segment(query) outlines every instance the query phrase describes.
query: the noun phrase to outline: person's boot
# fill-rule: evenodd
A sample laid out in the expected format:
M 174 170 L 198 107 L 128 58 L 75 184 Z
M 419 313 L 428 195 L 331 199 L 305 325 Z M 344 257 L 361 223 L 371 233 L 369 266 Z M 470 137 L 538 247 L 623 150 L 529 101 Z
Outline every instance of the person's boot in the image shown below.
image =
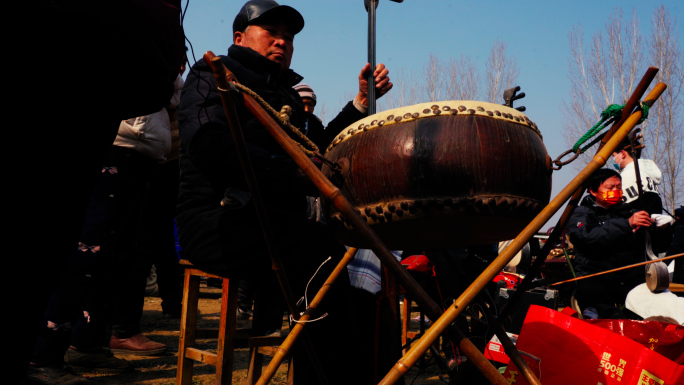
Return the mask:
M 113 353 L 118 355 L 123 354 L 142 356 L 156 355 L 164 353 L 167 349 L 166 345 L 153 341 L 140 333 L 128 338 L 118 338 L 114 336 L 111 336 L 110 343 L 110 348 Z
M 128 361 L 115 357 L 113 353 L 107 349 L 100 349 L 94 352 L 84 352 L 70 347 L 67 351 L 64 357 L 65 362 L 77 372 L 88 371 L 92 371 L 106 373 L 121 373 L 133 370 L 133 365 Z
M 64 364 L 43 366 L 39 366 L 32 364 L 30 364 L 24 377 L 21 383 L 23 385 L 78 385 L 91 383 L 89 380 L 74 373 L 70 367 Z

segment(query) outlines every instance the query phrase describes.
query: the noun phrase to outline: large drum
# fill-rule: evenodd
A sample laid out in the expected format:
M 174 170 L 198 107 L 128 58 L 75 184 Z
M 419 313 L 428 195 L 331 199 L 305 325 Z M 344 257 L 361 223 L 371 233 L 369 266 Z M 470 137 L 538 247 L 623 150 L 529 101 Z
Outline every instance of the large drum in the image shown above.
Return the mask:
M 491 243 L 514 238 L 549 201 L 551 189 L 551 164 L 537 126 L 519 111 L 502 105 L 473 101 L 443 101 L 421 104 L 385 111 L 360 120 L 340 133 L 328 147 L 325 156 L 342 167 L 342 172 L 334 172 L 326 165 L 323 171 L 357 209 L 359 214 L 391 249 L 430 249 Z M 354 231 L 333 206 L 327 208 L 329 221 L 340 241 L 347 245 L 364 248 L 371 246 Z

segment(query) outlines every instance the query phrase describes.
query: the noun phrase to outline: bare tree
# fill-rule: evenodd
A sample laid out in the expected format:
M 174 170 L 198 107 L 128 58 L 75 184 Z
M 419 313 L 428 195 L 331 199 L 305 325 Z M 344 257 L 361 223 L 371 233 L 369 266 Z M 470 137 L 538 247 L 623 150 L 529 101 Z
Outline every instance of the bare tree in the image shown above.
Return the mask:
M 563 135 L 566 141 L 573 144 L 580 136 L 584 127 L 590 127 L 595 122 L 599 115 L 590 84 L 585 55 L 583 30 L 580 24 L 570 31 L 569 36 L 571 56 L 569 63 L 569 67 L 568 76 L 572 85 L 570 92 L 569 100 L 563 100 L 563 106 L 564 126 Z
M 631 90 L 635 87 L 638 75 L 637 71 L 641 66 L 643 62 L 642 45 L 642 37 L 639 33 L 639 25 L 636 12 L 632 12 L 631 20 L 625 25 L 623 31 L 622 20 L 623 10 L 617 10 L 609 18 L 606 28 L 608 39 L 610 59 L 611 71 L 612 78 L 619 82 L 620 99 L 625 101 L 629 98 Z
M 515 86 L 519 71 L 514 57 L 506 56 L 506 44 L 497 40 L 493 46 L 486 65 L 487 70 L 486 83 L 483 87 L 479 68 L 475 61 L 468 55 L 461 55 L 459 59 L 450 58 L 445 62 L 435 54 L 430 54 L 427 63 L 423 66 L 418 84 L 415 82 L 412 71 L 408 76 L 402 68 L 398 75 L 393 78 L 394 88 L 382 101 L 383 107 L 392 108 L 413 104 L 447 99 L 452 100 L 483 100 L 495 102 L 500 102 L 505 89 Z M 487 91 L 487 95 L 481 94 L 484 87 Z
M 499 104 L 502 100 L 503 90 L 513 87 L 519 73 L 515 58 L 507 56 L 506 51 L 506 43 L 496 40 L 493 45 L 486 63 L 486 97 L 485 101 Z
M 321 120 L 324 124 L 325 125 L 327 126 L 328 120 L 328 111 L 326 105 L 324 101 L 319 102 L 321 103 L 317 103 L 317 110 L 315 113 Z
M 431 53 L 429 56 L 428 61 L 423 68 L 423 78 L 424 82 L 422 84 L 421 90 L 426 102 L 429 101 L 438 101 L 442 99 L 441 97 L 444 84 L 445 75 L 444 70 L 444 65 L 436 54 Z
M 477 65 L 469 56 L 463 55 L 457 60 L 451 59 L 448 64 L 446 70 L 448 78 L 446 93 L 451 100 L 478 100 L 480 97 L 480 74 Z
M 570 54 L 568 75 L 572 85 L 568 96 L 563 103 L 564 138 L 570 147 L 592 126 L 599 120 L 601 112 L 610 104 L 624 104 L 649 64 L 658 67 L 659 71 L 656 81 L 666 83 L 669 87 L 654 106 L 649 118 L 641 126 L 646 146 L 644 156 L 653 158 L 664 174 L 660 190 L 664 206 L 672 210 L 684 197 L 684 184 L 680 179 L 684 131 L 681 111 L 684 103 L 683 90 L 682 59 L 684 55 L 678 41 L 676 22 L 665 7 L 661 6 L 655 10 L 652 20 L 652 32 L 647 42 L 649 63 L 644 61 L 644 39 L 640 31 L 639 20 L 635 11 L 625 22 L 622 10 L 616 8 L 608 18 L 603 30 L 595 32 L 587 47 L 582 27 L 578 25 L 569 32 Z M 581 168 L 588 162 L 596 149 L 590 149 L 576 164 L 576 168 Z
M 407 75 L 403 68 L 398 71 L 398 75 L 392 76 L 392 82 L 394 85 L 391 91 L 382 98 L 378 100 L 379 104 L 379 110 L 383 110 L 401 107 L 419 103 L 417 87 L 413 77 L 413 73 L 411 72 Z
M 665 83 L 668 87 L 666 92 L 661 96 L 643 127 L 643 133 L 648 149 L 652 149 L 653 158 L 663 173 L 663 181 L 660 187 L 660 192 L 664 204 L 672 213 L 678 201 L 680 204 L 684 198 L 684 184 L 680 176 L 683 163 L 684 126 L 682 110 L 684 106 L 684 98 L 682 94 L 684 86 L 681 75 L 684 55 L 678 41 L 676 22 L 665 7 L 662 6 L 656 9 L 652 17 L 652 29 L 650 43 L 650 56 L 659 70 L 655 81 Z
M 615 7 L 613 13 L 605 23 L 605 33 L 599 30 L 594 34 L 588 47 L 586 46 L 583 28 L 579 24 L 569 32 L 570 55 L 568 76 L 572 84 L 569 97 L 563 101 L 563 134 L 567 144 L 572 145 L 591 127 L 599 121 L 602 111 L 612 104 L 624 104 L 634 88 L 637 77 L 643 70 L 642 39 L 638 26 L 638 20 L 635 12 L 625 27 L 623 20 L 623 12 Z M 580 169 L 592 158 L 587 154 L 594 154 L 592 149 L 573 166 Z

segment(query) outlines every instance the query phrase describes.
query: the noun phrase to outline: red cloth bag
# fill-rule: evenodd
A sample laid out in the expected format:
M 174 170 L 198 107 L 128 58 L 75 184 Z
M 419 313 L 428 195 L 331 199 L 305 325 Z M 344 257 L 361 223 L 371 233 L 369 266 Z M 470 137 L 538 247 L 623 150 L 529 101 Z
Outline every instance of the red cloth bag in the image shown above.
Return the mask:
M 609 330 L 547 308 L 533 305 L 529 309 L 516 346 L 525 360 L 543 384 L 561 385 L 565 384 L 614 385 L 622 384 L 637 385 L 667 385 L 684 384 L 684 366 L 678 364 L 664 356 L 629 338 Z M 509 383 L 520 384 L 528 384 L 514 364 L 510 362 L 504 374 Z

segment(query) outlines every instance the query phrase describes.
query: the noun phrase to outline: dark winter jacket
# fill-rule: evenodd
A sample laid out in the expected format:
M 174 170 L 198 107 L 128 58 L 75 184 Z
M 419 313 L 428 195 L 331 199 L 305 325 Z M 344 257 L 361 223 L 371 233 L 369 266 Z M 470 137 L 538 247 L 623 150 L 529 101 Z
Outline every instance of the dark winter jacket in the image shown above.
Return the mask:
M 574 248 L 578 273 L 582 276 L 645 261 L 645 228 L 634 232 L 629 223 L 629 218 L 636 212 L 628 203 L 621 203 L 608 209 L 598 205 L 594 197 L 589 195 L 584 198 L 579 206 L 573 213 L 568 223 L 567 233 Z M 636 268 L 613 273 L 612 277 L 629 277 L 644 276 L 644 270 Z
M 249 204 L 250 196 L 221 101 L 214 77 L 207 63 L 200 59 L 191 69 L 182 92 L 178 113 L 181 147 L 180 163 L 181 175 L 177 221 L 181 246 L 188 259 L 222 260 L 230 252 L 225 250 L 226 238 L 230 238 L 235 251 L 239 250 L 240 245 L 263 240 L 253 207 Z M 269 134 L 238 100 L 236 104 L 239 119 L 255 174 L 274 228 L 292 226 L 292 222 L 306 217 L 306 197 L 293 186 L 297 181 L 294 177 L 297 167 Z M 303 79 L 290 69 L 281 74 L 279 64 L 267 59 L 251 49 L 233 45 L 228 49 L 228 56 L 221 56 L 222 61 L 241 83 L 257 93 L 278 112 L 284 104 L 292 107 L 291 124 L 302 129 L 307 116 L 301 98 L 292 87 Z M 365 116 L 355 108 L 350 102 L 327 128 L 337 132 Z M 216 245 L 224 243 L 224 251 Z M 222 200 L 229 205 L 220 206 Z
M 309 139 L 316 144 L 322 154 L 324 154 L 327 147 L 334 138 L 339 132 L 333 132 L 333 130 L 326 130 L 323 125 L 322 121 L 315 115 L 307 112 L 306 134 Z

